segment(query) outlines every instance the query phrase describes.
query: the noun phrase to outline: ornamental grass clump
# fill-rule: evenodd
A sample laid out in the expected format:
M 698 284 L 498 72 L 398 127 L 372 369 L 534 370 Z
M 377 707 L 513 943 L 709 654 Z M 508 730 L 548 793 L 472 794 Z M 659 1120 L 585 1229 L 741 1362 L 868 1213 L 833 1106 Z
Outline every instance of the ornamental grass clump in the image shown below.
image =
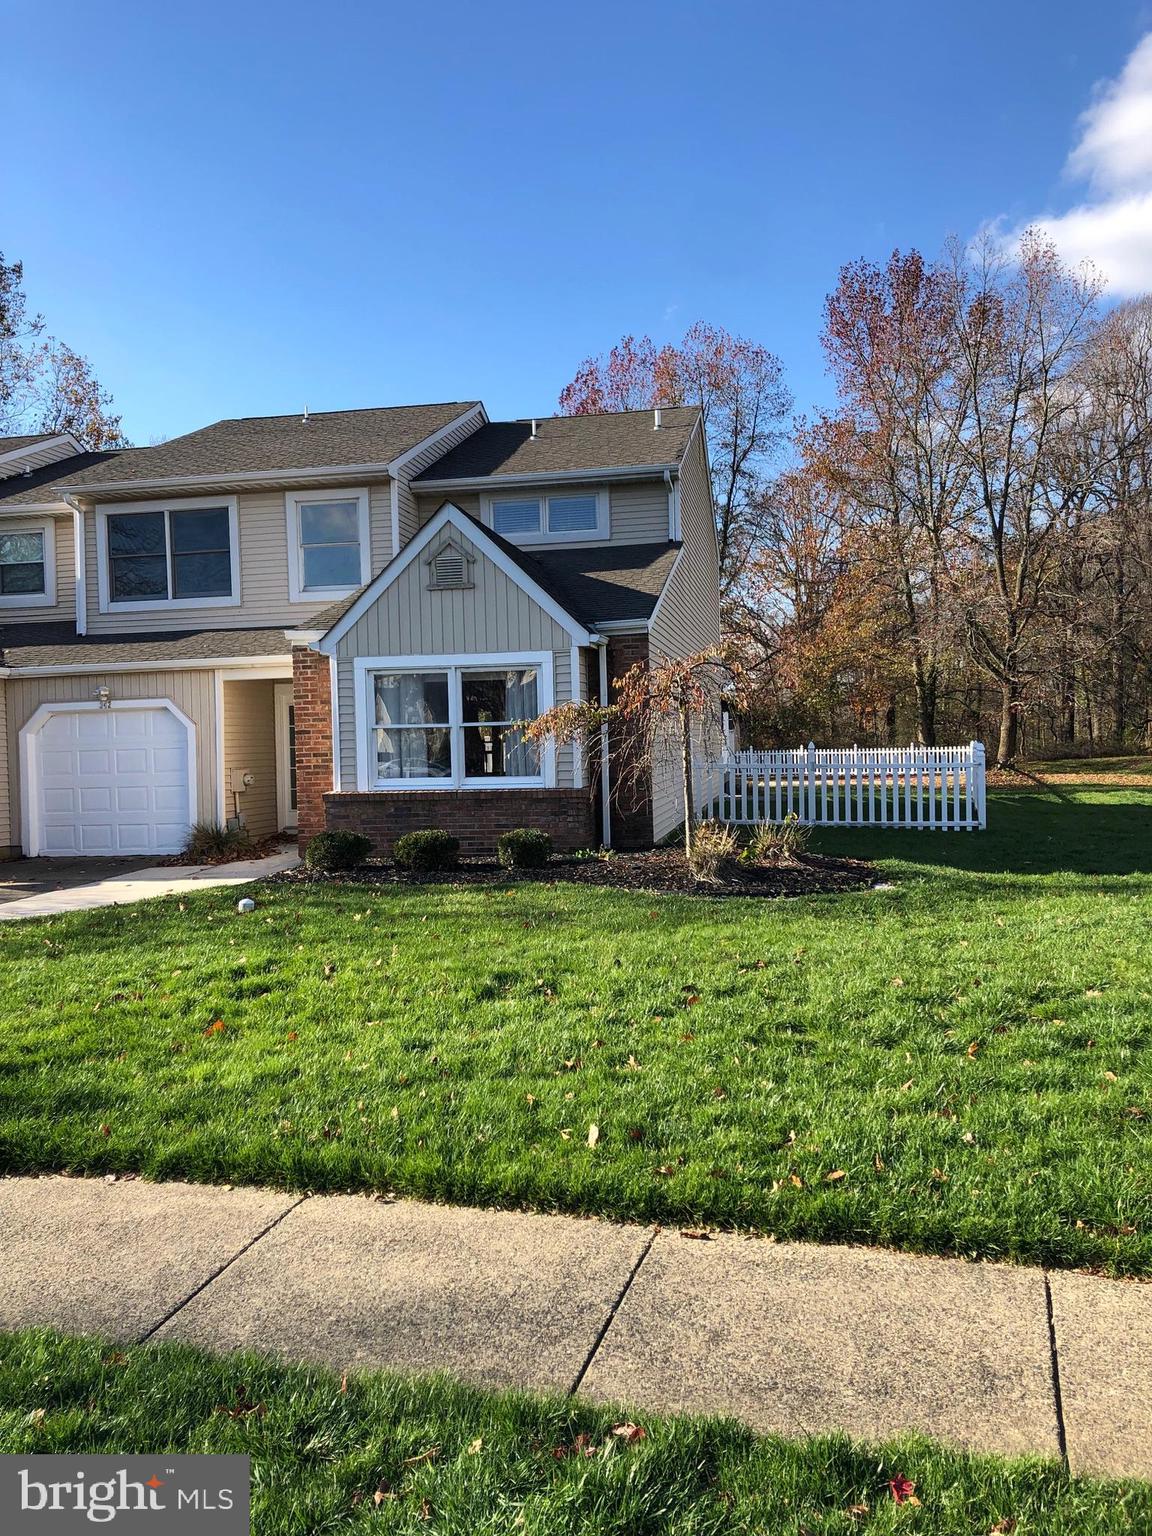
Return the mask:
M 736 833 L 731 827 L 716 821 L 703 821 L 697 825 L 692 835 L 691 848 L 687 858 L 693 876 L 700 881 L 717 881 L 728 873 L 739 857 L 739 843 Z
M 781 822 L 776 824 L 765 824 L 758 826 L 751 839 L 747 851 L 750 862 L 772 865 L 796 865 L 807 848 L 811 829 L 800 822 L 795 812 L 789 812 Z

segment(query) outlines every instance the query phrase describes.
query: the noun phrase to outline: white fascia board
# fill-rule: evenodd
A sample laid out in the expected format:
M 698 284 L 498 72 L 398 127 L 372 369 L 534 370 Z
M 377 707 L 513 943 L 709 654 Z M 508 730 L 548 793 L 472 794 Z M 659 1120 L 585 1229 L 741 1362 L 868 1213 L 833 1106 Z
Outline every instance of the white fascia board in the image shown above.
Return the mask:
M 37 457 L 47 451 L 59 446 L 70 450 L 63 457 L 84 452 L 84 448 L 71 433 L 63 433 L 52 437 L 48 437 L 22 447 L 0 454 L 0 469 L 28 457 Z M 50 467 L 54 461 L 51 460 L 39 467 Z
M 27 515 L 45 515 L 64 516 L 72 510 L 70 504 L 63 500 L 49 502 L 9 504 L 0 499 L 0 517 L 6 518 Z
M 604 480 L 643 479 L 662 479 L 665 473 L 679 470 L 680 461 L 661 464 L 558 471 L 539 471 L 502 475 L 487 475 L 438 480 L 413 480 L 410 484 L 414 492 L 480 488 L 491 486 L 532 485 L 545 485 L 557 482 L 582 482 Z
M 285 629 L 283 632 L 286 640 L 290 646 L 311 646 L 324 637 L 326 631 L 315 629 Z
M 291 669 L 291 656 L 274 654 L 268 656 L 209 658 L 164 659 L 140 660 L 98 663 L 63 663 L 47 666 L 10 666 L 3 669 L 3 676 L 28 677 L 101 674 L 106 673 L 167 671 L 176 672 L 223 668 L 245 671 L 268 668 Z
M 315 648 L 331 655 L 339 641 L 379 599 L 383 593 L 444 528 L 450 525 L 477 547 L 568 634 L 576 644 L 585 645 L 592 643 L 588 631 L 493 542 L 484 528 L 449 502 L 439 510 L 362 592 L 358 599 L 327 633 Z
M 650 620 L 615 620 L 598 622 L 595 627 L 595 631 L 602 636 L 637 634 L 643 634 L 648 632 L 650 625 Z
M 488 420 L 487 413 L 482 402 L 477 402 L 441 428 L 430 434 L 415 445 L 390 461 L 387 467 L 389 475 L 395 477 L 412 459 L 444 439 L 458 427 L 474 416 L 478 417 L 477 426 L 486 424 Z

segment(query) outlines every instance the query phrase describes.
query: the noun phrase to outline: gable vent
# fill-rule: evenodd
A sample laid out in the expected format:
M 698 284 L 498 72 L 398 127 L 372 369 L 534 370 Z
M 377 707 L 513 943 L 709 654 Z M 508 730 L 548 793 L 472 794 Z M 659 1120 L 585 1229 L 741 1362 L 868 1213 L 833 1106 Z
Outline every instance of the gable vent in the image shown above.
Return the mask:
M 472 560 L 455 544 L 449 543 L 440 548 L 428 561 L 430 588 L 439 590 L 468 588 L 472 586 L 470 569 Z

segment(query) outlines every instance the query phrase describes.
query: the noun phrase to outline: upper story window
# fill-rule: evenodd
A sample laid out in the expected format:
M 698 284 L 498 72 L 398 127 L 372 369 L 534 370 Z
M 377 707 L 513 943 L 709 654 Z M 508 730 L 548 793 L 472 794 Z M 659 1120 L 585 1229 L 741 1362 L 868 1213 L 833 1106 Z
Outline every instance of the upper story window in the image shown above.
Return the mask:
M 498 533 L 517 543 L 552 542 L 572 542 L 608 538 L 608 497 L 605 491 L 574 493 L 488 495 L 484 505 L 484 520 Z
M 97 513 L 100 608 L 150 609 L 171 606 L 218 606 L 238 603 L 240 590 L 236 498 L 218 498 L 166 504 L 151 502 L 100 508 Z
M 326 601 L 348 594 L 371 578 L 369 499 L 368 490 L 335 490 L 329 491 L 288 492 L 286 499 L 289 573 L 289 594 L 291 601 Z
M 39 606 L 54 601 L 48 570 L 52 533 L 50 523 L 10 527 L 0 531 L 0 604 L 15 606 L 31 604 Z

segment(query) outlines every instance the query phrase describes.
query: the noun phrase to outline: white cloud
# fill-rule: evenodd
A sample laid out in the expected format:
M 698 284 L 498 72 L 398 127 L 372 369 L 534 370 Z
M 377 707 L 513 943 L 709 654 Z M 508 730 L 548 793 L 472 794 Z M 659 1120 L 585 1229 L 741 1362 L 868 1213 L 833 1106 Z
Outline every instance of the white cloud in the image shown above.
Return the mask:
M 1027 223 L 1049 235 L 1066 260 L 1074 264 L 1090 262 L 1107 278 L 1111 295 L 1125 296 L 1152 291 L 1152 31 L 1136 46 L 1118 77 L 1099 88 L 1095 101 L 1081 117 L 1081 135 L 1066 164 L 1067 174 L 1089 186 L 1085 199 L 1064 213 L 1039 215 Z M 1009 246 L 1017 245 L 1023 225 L 1005 239 Z

